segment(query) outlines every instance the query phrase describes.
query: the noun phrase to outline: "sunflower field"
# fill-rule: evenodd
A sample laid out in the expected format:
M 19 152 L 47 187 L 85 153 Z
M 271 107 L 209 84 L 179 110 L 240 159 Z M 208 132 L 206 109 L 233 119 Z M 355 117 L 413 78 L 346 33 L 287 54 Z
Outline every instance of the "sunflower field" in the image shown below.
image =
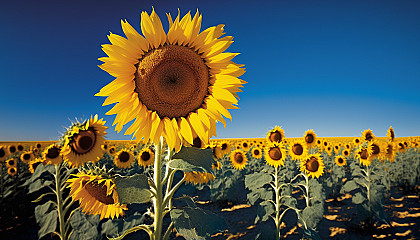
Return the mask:
M 159 17 L 153 9 L 151 13 L 141 12 L 141 34 L 125 20 L 120 21 L 125 37 L 111 33 L 107 36 L 111 44 L 103 44 L 102 49 L 106 56 L 99 59 L 102 63 L 99 67 L 116 79 L 103 87 L 95 96 L 106 97 L 103 106 L 114 104 L 106 114 L 116 116 L 112 125 L 118 133 L 126 126 L 125 135 L 133 136 L 131 141 L 114 141 L 106 138 L 108 128 L 105 121 L 97 115 L 71 124 L 57 141 L 41 142 L 0 142 L 0 239 L 59 239 L 64 240 L 93 239 L 148 239 L 152 240 L 183 239 L 411 239 L 420 238 L 419 182 L 420 178 L 420 137 L 396 137 L 393 127 L 389 127 L 386 137 L 378 137 L 368 128 L 357 137 L 321 137 L 312 129 L 306 130 L 300 138 L 290 138 L 281 127 L 277 126 L 260 135 L 266 138 L 228 139 L 216 139 L 216 124 L 220 122 L 226 126 L 226 118 L 232 119 L 229 110 L 238 109 L 239 93 L 247 82 L 239 78 L 245 73 L 245 66 L 232 61 L 238 53 L 225 52 L 233 42 L 233 36 L 225 36 L 223 23 L 201 31 L 202 15 L 198 12 L 174 17 L 167 13 L 169 28 L 166 32 Z

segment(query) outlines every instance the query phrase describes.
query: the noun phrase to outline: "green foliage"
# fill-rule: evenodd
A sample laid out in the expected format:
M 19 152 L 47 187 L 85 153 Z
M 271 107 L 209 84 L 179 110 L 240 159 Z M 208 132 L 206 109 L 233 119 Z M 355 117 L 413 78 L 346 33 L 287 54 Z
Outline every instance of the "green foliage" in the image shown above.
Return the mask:
M 397 153 L 395 158 L 395 162 L 390 163 L 386 163 L 385 166 L 387 169 L 387 173 L 391 182 L 399 186 L 406 187 L 410 187 L 412 188 L 420 184 L 420 152 L 416 152 L 415 149 L 407 149 L 405 153 Z
M 203 149 L 192 147 L 182 147 L 181 150 L 173 155 L 172 160 L 169 161 L 168 166 L 173 169 L 180 170 L 184 172 L 193 172 L 191 171 L 213 173 L 212 168 L 212 164 L 215 162 L 213 158 L 213 154 L 211 149 Z
M 38 234 L 39 238 L 41 238 L 47 234 L 52 233 L 56 231 L 57 225 L 58 213 L 52 201 L 49 201 L 45 203 L 36 207 L 35 210 L 35 215 L 36 221 L 40 227 L 39 231 L 38 229 Z
M 80 208 L 79 208 L 74 211 L 69 221 L 73 229 L 72 235 L 71 233 L 69 240 L 74 240 L 84 239 L 89 240 L 97 240 L 101 239 L 101 235 L 100 237 L 98 230 L 98 226 L 100 221 L 98 215 L 88 215 L 81 212 Z
M 142 174 L 136 174 L 131 176 L 125 177 L 116 177 L 115 182 L 119 200 L 119 202 L 123 204 L 140 203 L 145 203 L 151 200 L 152 195 L 149 189 L 150 188 L 147 176 Z

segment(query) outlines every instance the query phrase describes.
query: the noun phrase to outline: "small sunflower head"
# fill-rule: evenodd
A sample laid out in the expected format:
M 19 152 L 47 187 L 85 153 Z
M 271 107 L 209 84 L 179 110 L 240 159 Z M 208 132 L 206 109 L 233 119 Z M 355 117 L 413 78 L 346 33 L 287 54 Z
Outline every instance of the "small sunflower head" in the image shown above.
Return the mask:
M 9 149 L 8 151 L 7 147 L 3 146 L 0 145 L 0 162 L 2 162 L 6 160 L 8 158 L 9 154 Z
M 138 161 L 138 164 L 144 167 L 146 167 L 154 164 L 155 156 L 155 154 L 153 150 L 149 148 L 145 147 L 147 148 L 142 149 L 139 153 L 137 161 Z
M 303 136 L 303 139 L 307 145 L 308 148 L 310 148 L 316 145 L 317 136 L 314 132 L 313 129 L 309 129 L 311 130 L 307 130 Z
M 13 176 L 15 176 L 17 173 L 17 168 L 15 167 L 10 167 L 6 169 L 8 170 L 7 171 L 8 175 Z
M 247 162 L 247 158 L 245 153 L 242 150 L 238 149 L 233 151 L 232 151 L 230 155 L 230 159 L 233 167 L 240 170 L 244 169 Z
M 127 168 L 131 167 L 133 162 L 134 162 L 134 156 L 132 152 L 127 149 L 123 149 L 116 153 L 114 159 L 114 164 L 119 168 Z
M 304 158 L 305 158 L 308 153 L 307 145 L 302 141 L 299 139 L 292 141 L 289 146 L 289 154 L 292 158 L 294 160 L 300 160 Z
M 28 164 L 32 159 L 33 161 L 34 157 L 33 152 L 29 151 L 27 152 L 25 152 L 21 154 L 20 159 L 22 162 Z
M 346 165 L 346 158 L 343 156 L 337 155 L 335 158 L 335 162 L 338 166 L 342 166 Z
M 393 142 L 395 138 L 395 133 L 392 127 L 393 126 L 390 126 L 387 132 L 387 137 L 389 142 Z
M 270 144 L 268 144 L 265 148 L 265 159 L 266 157 L 267 164 L 273 166 L 273 167 L 284 166 L 284 161 L 287 155 L 286 150 L 286 149 L 283 143 L 279 142 L 274 142 Z
M 262 149 L 258 147 L 254 147 L 251 151 L 253 157 L 257 159 L 261 159 L 262 157 Z

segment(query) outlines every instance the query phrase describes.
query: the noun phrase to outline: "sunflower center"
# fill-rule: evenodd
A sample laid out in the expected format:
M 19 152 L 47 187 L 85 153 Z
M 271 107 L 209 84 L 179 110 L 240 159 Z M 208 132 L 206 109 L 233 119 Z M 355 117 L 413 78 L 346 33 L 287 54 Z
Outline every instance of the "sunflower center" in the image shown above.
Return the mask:
M 373 138 L 371 134 L 369 133 L 367 133 L 365 137 L 366 140 L 369 141 Z
M 361 159 L 366 160 L 368 157 L 368 153 L 366 149 L 364 149 L 360 151 L 360 155 Z
M 317 158 L 312 156 L 306 163 L 306 169 L 311 172 L 317 172 L 317 171 L 319 167 L 319 163 Z
M 134 91 L 138 93 L 139 100 L 151 111 L 156 111 L 158 115 L 162 118 L 166 117 L 171 118 L 187 117 L 189 113 L 194 111 L 201 107 L 208 92 L 209 82 L 209 72 L 202 58 L 190 48 L 176 45 L 166 45 L 150 51 L 139 61 L 135 75 L 135 82 L 136 86 Z
M 344 162 L 343 158 L 339 157 L 341 158 L 338 158 L 338 163 L 341 164 Z
M 48 152 L 46 156 L 47 157 L 51 159 L 54 159 L 58 157 L 60 153 L 60 149 L 56 147 L 53 147 L 49 149 L 48 148 Z
M 303 148 L 301 144 L 294 144 L 292 148 L 293 153 L 296 155 L 302 155 L 303 153 Z
M 221 149 L 223 150 L 227 149 L 227 145 L 228 144 L 224 143 L 221 145 Z
M 109 150 L 110 155 L 111 154 L 114 154 L 115 152 L 115 148 L 113 147 L 112 146 Z
M 13 174 L 17 171 L 16 170 L 15 168 L 10 168 L 10 170 L 9 170 L 11 174 Z
M 11 166 L 15 165 L 15 161 L 13 160 L 9 160 L 9 162 L 8 162 L 10 166 Z
M 112 196 L 112 195 L 113 194 L 107 195 L 107 186 L 104 184 L 99 184 L 95 182 L 91 182 L 85 183 L 88 181 L 83 181 L 82 184 L 87 192 L 98 201 L 107 205 L 114 204 L 114 200 Z
M 276 131 L 272 133 L 271 133 L 269 137 L 270 141 L 273 142 L 280 142 L 282 139 L 281 133 L 277 131 Z
M 395 134 L 393 130 L 389 132 L 392 133 L 390 135 L 392 140 L 393 139 L 395 138 Z
M 36 146 L 36 148 L 41 148 L 41 144 L 38 143 Z
M 343 155 L 347 155 L 345 156 L 349 155 L 349 153 L 346 149 L 343 153 L 345 154 Z
M 393 150 L 392 146 L 388 146 L 386 150 L 387 155 L 388 154 L 392 154 Z
M 312 134 L 308 134 L 307 136 L 306 134 L 305 141 L 308 143 L 312 143 L 314 140 L 314 136 Z
M 371 154 L 378 154 L 380 151 L 379 147 L 376 145 L 372 145 L 372 147 L 373 153 Z
M 248 147 L 248 144 L 247 143 L 243 143 L 243 147 L 246 148 Z
M 9 149 L 9 150 L 11 153 L 15 153 L 16 151 L 16 147 L 15 146 L 11 146 Z M 0 152 L 0 158 L 1 156 L 1 150 Z
M 141 159 L 146 162 L 150 160 L 151 158 L 151 156 L 149 152 L 146 151 L 141 154 Z
M 25 153 L 23 156 L 24 161 L 25 160 L 29 160 L 31 158 L 30 155 L 31 154 Z
M 21 151 L 25 148 L 21 145 L 18 145 L 17 148 L 20 152 Z
M 81 131 L 74 137 L 74 141 L 72 144 L 73 147 L 75 151 L 79 154 L 83 154 L 88 152 L 94 147 L 96 140 L 96 136 L 93 130 L 89 129 L 88 130 L 82 131 Z
M 236 162 L 240 164 L 242 163 L 244 159 L 243 158 L 242 154 L 240 153 L 236 153 L 234 157 L 235 162 Z
M 257 149 L 255 149 L 254 152 L 255 155 L 259 155 L 260 153 L 261 152 Z
M 130 157 L 128 152 L 123 151 L 119 156 L 119 160 L 124 163 L 129 161 Z
M 196 137 L 193 141 L 193 146 L 197 148 L 201 148 L 202 144 L 202 143 L 199 137 Z
M 277 161 L 281 159 L 282 158 L 282 154 L 279 148 L 273 148 L 269 150 L 268 154 L 272 160 Z
M 4 150 L 5 149 L 0 149 L 0 157 L 4 157 L 6 154 Z

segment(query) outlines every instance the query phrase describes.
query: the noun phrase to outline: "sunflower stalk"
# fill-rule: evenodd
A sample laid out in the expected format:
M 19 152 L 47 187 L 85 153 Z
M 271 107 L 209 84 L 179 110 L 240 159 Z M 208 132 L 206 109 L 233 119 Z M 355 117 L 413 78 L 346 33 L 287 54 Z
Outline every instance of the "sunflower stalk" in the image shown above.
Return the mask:
M 153 200 L 154 212 L 154 217 L 153 230 L 152 239 L 156 240 L 160 240 L 162 236 L 163 213 L 164 209 L 163 200 L 163 196 L 162 192 L 163 188 L 162 173 L 162 153 L 163 141 L 163 137 L 161 137 L 156 148 L 155 160 L 154 165 L 154 183 L 156 187 L 156 195 Z
M 66 236 L 65 235 L 65 222 L 63 208 L 63 201 L 61 185 L 61 179 L 60 175 L 62 166 L 62 164 L 58 165 L 55 165 L 55 172 L 54 176 L 55 178 L 55 184 L 56 188 L 55 192 L 57 199 L 57 209 L 59 221 L 59 228 L 60 230 L 59 235 L 61 239 L 66 240 L 67 240 Z

